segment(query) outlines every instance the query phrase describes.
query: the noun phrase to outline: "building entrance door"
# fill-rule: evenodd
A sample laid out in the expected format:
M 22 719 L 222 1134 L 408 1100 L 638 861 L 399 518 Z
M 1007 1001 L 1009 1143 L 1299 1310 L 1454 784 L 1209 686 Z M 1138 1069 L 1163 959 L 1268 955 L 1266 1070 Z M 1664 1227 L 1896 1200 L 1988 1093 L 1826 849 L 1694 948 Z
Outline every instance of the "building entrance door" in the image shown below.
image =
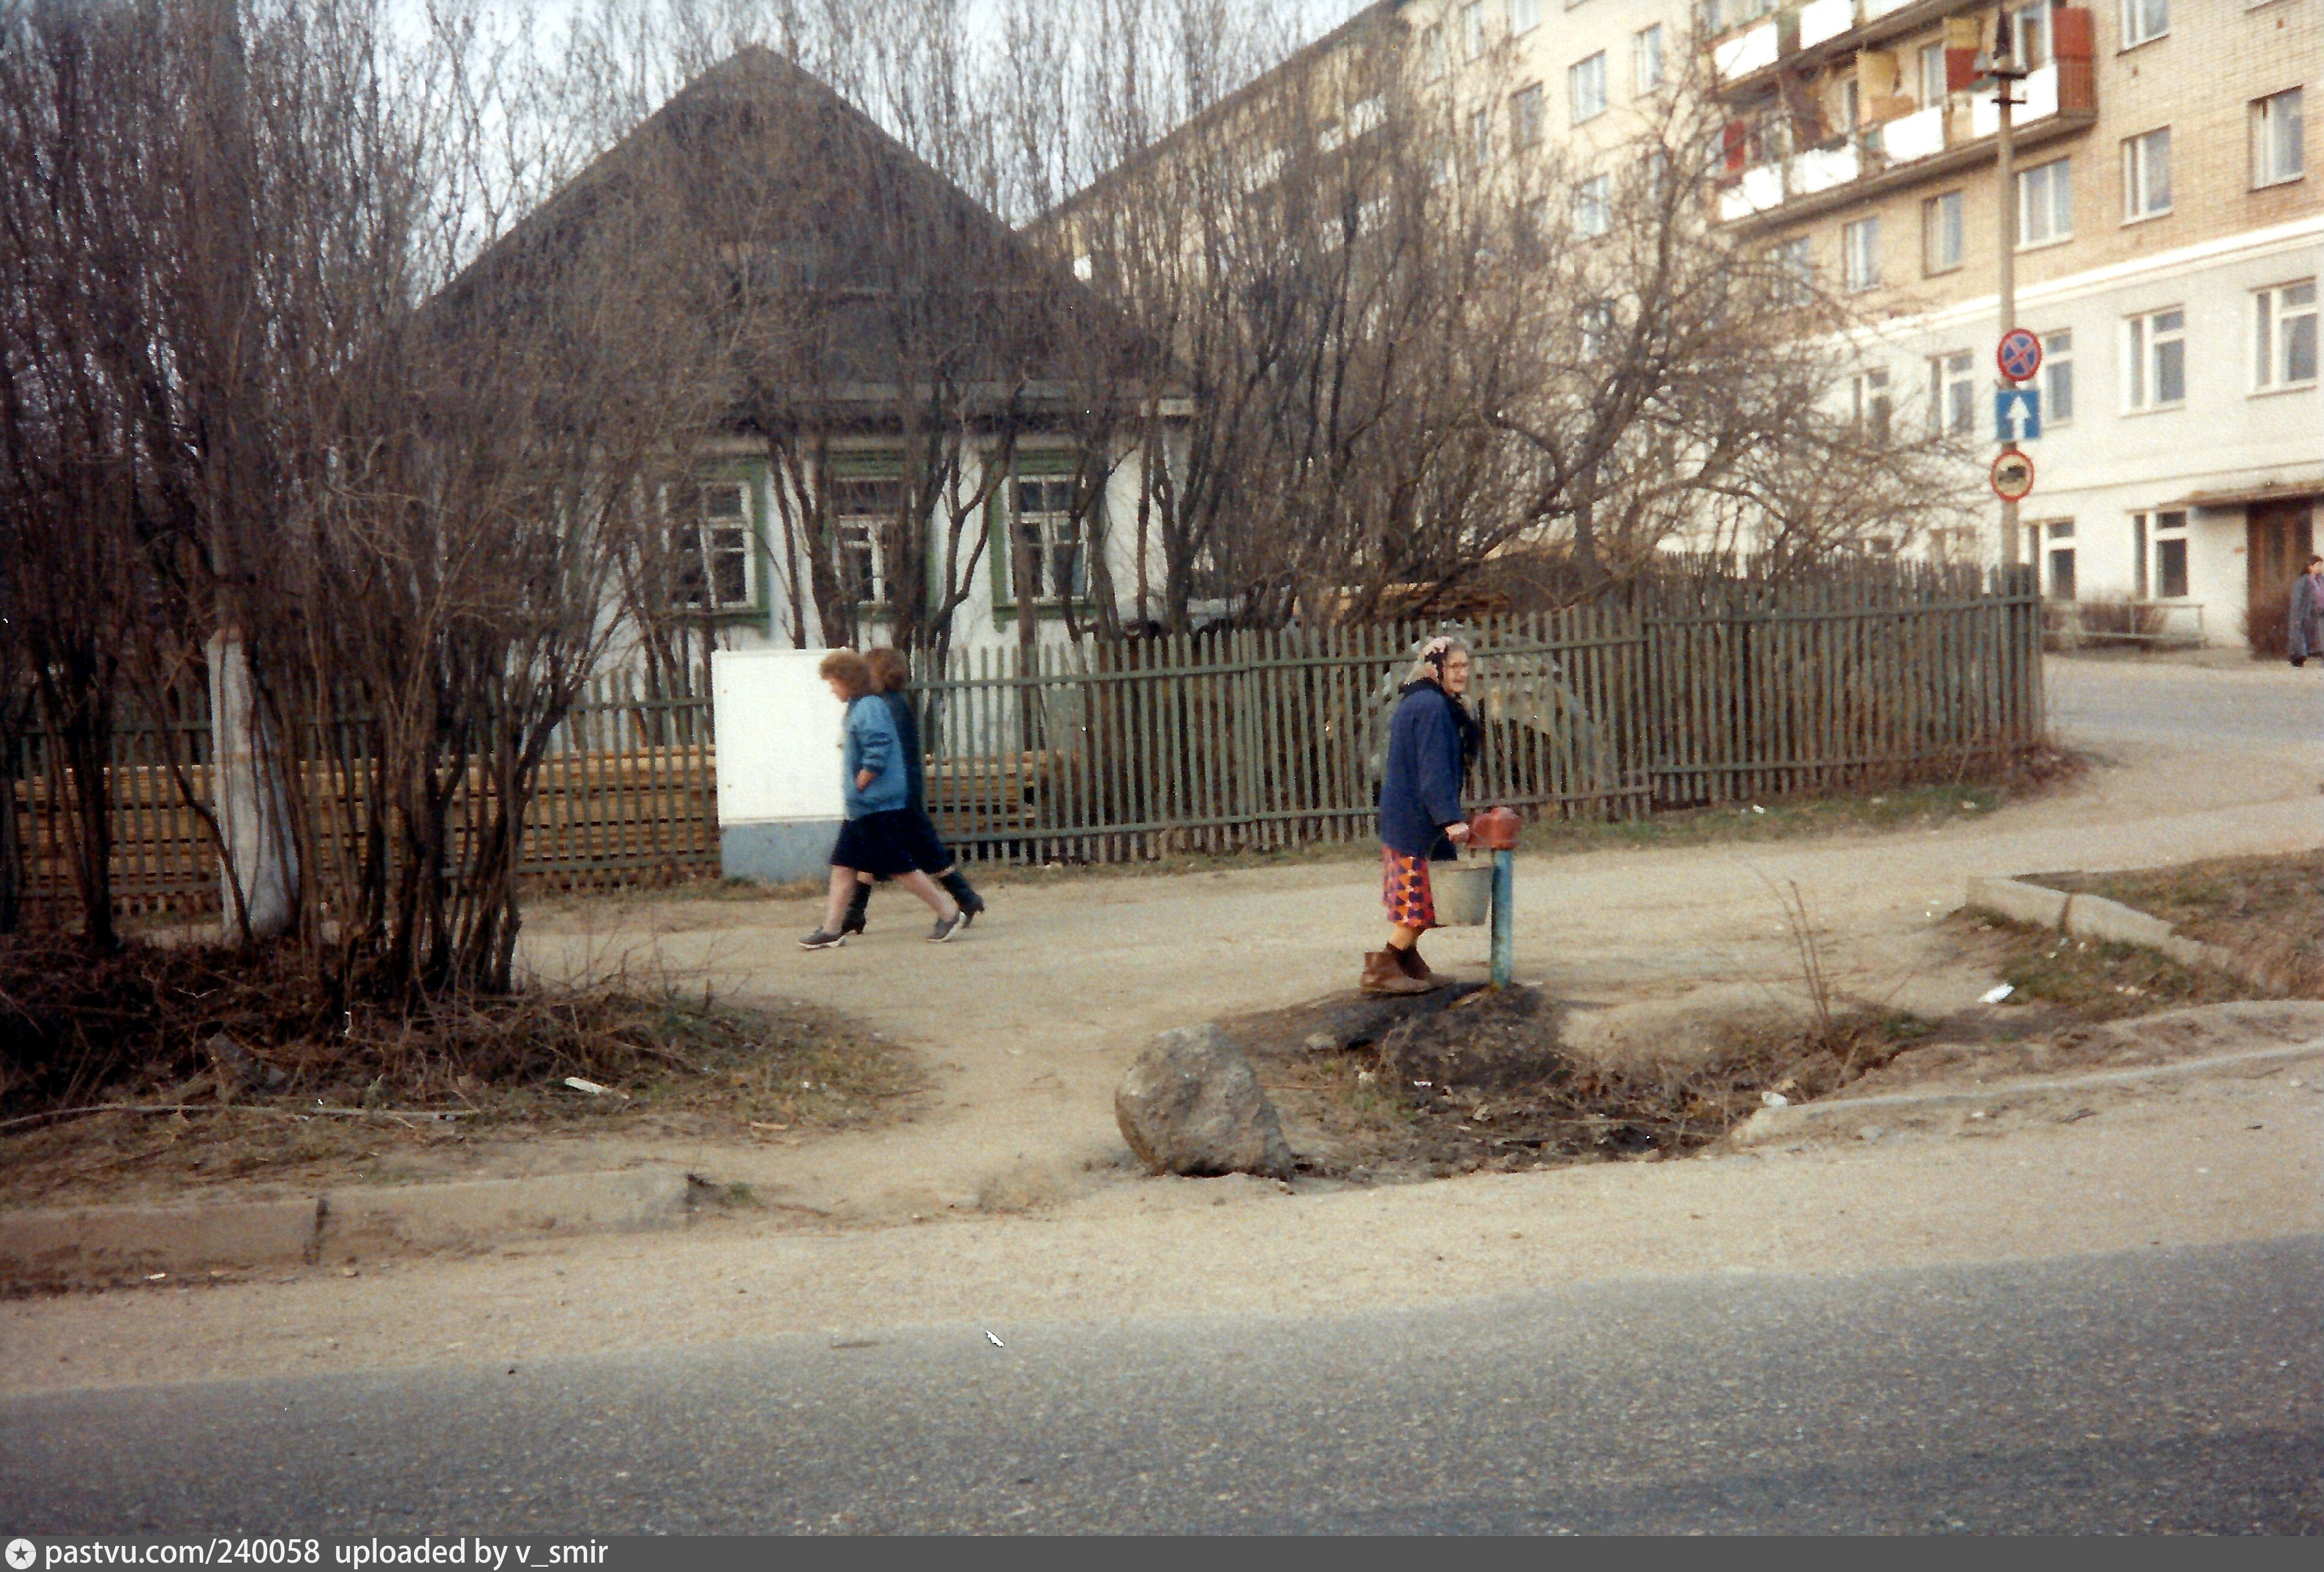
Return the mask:
M 2252 647 L 2266 654 L 2279 651 L 2285 636 L 2286 596 L 2292 581 L 2315 548 L 2310 501 L 2303 499 L 2247 506 L 2247 625 Z

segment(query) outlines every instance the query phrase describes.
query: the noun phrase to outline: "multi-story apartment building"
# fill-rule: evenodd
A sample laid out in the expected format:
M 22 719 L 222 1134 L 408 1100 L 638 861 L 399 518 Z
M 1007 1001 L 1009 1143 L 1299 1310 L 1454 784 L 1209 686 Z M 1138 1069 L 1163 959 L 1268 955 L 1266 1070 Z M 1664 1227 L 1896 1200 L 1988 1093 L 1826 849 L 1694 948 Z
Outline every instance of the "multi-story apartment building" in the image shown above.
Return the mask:
M 1978 74 L 2002 28 L 2025 76 L 2014 113 L 2016 318 L 2044 344 L 2043 435 L 2024 444 L 2038 470 L 2018 546 L 2053 600 L 2131 598 L 2184 609 L 2172 621 L 2224 645 L 2241 640 L 2246 606 L 2271 607 L 2318 538 L 2313 514 L 2324 484 L 2324 407 L 2319 394 L 2317 279 L 2324 246 L 2324 184 L 2306 128 L 2306 97 L 2324 64 L 2324 0 L 1380 0 L 1286 67 L 1312 72 L 1318 59 L 1370 49 L 1396 29 L 1417 53 L 1418 79 L 1461 98 L 1478 142 L 1508 158 L 1554 151 L 1610 168 L 1668 85 L 1705 80 L 1725 106 L 1716 218 L 1852 296 L 1867 323 L 1861 371 L 1845 394 L 1868 420 L 1925 420 L 1985 441 L 1994 436 L 2001 218 L 1994 87 Z M 2002 558 L 1997 502 L 1981 526 L 1932 544 L 1948 553 Z M 1227 120 L 1268 87 L 1264 79 L 1205 119 Z
M 2324 408 L 2319 395 L 2317 281 L 2324 243 L 2324 191 L 2306 124 L 2306 97 L 2324 66 L 2324 0 L 1705 0 L 1700 21 L 1729 119 L 1720 218 L 1856 295 L 1876 322 L 1854 396 L 1868 412 L 1993 437 L 2002 217 L 2014 215 L 2017 323 L 2038 333 L 2046 350 L 2035 490 L 2022 508 L 2024 551 L 2054 601 L 2126 597 L 2196 608 L 2211 643 L 2239 641 L 2245 611 L 2279 616 L 2282 589 L 2315 542 L 2314 509 L 2324 486 Z M 1999 190 L 1995 89 L 1977 74 L 2002 27 L 2025 77 L 2013 116 L 2015 168 L 2008 194 Z M 1979 546 L 1991 557 L 2003 547 L 1991 525 Z

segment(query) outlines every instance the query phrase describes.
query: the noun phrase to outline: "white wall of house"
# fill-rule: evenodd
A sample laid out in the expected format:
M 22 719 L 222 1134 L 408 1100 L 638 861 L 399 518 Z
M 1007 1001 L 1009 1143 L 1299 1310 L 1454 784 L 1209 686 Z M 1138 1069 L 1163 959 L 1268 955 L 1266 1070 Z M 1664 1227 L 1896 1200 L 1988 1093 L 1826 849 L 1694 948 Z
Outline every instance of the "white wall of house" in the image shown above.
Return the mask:
M 2324 490 L 2324 404 L 2316 380 L 2262 386 L 2257 365 L 2258 292 L 2324 272 L 2324 218 L 2310 218 L 2072 275 L 2019 292 L 2018 320 L 2052 343 L 2060 333 L 2071 334 L 2072 409 L 2067 420 L 2053 420 L 2055 390 L 2045 368 L 2045 428 L 2040 440 L 2024 445 L 2036 462 L 2036 490 L 2019 510 L 2026 526 L 2040 525 L 2043 591 L 2058 592 L 2052 553 L 2071 549 L 2074 595 L 2083 601 L 2135 595 L 2141 588 L 2136 515 L 2187 510 L 2187 603 L 2202 605 L 2205 634 L 2216 645 L 2239 644 L 2246 594 L 2246 510 L 2239 505 L 2189 510 L 2189 498 L 2282 485 Z M 1925 418 L 1930 388 L 1928 356 L 1965 350 L 1974 355 L 1974 417 L 1980 452 L 1992 453 L 1997 301 L 1990 296 L 1923 316 L 1898 320 L 1867 359 L 1888 366 L 1898 400 L 1899 418 Z M 2132 320 L 2171 309 L 2183 312 L 2184 398 L 2155 408 L 2138 408 L 2131 365 Z M 2159 599 L 2156 528 L 2150 517 L 2145 538 L 2147 596 Z M 1997 504 L 1986 510 L 1987 558 L 2000 557 Z M 2070 538 L 2046 526 L 2071 521 Z

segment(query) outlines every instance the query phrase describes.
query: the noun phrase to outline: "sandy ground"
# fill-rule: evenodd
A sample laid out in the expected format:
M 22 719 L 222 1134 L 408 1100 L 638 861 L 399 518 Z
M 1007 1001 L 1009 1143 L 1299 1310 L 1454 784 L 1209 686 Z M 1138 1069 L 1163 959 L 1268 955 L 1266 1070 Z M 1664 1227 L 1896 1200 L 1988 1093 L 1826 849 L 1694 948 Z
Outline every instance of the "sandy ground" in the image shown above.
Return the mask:
M 923 915 L 895 895 L 875 905 L 873 933 L 839 951 L 806 954 L 793 942 L 816 918 L 807 903 L 685 901 L 574 908 L 528 926 L 528 957 L 549 972 L 655 958 L 738 994 L 788 994 L 853 1012 L 926 1057 L 936 1088 L 910 1122 L 794 1145 L 542 1141 L 492 1154 L 497 1172 L 662 1160 L 752 1186 L 767 1207 L 710 1218 L 682 1234 L 577 1241 L 465 1260 L 415 1259 L 254 1282 L 14 1301 L 0 1309 L 0 1388 L 253 1375 L 299 1366 L 457 1362 L 898 1324 L 1377 1305 L 1621 1273 L 1826 1269 L 2259 1237 L 2324 1228 L 2317 1075 L 2282 1070 L 2113 1101 L 2092 1117 L 1653 1164 L 1628 1163 L 1385 1189 L 1287 1194 L 1260 1181 L 1151 1181 L 1130 1174 L 1110 1108 L 1112 1084 L 1155 1030 L 1343 989 L 1379 931 L 1374 869 L 1357 863 L 1144 879 L 1068 879 L 997 891 L 991 915 L 954 945 L 927 945 Z M 2098 740 L 2111 758 L 2070 794 L 1904 835 L 1574 856 L 1523 865 L 1517 888 L 1519 973 L 1570 1002 L 1581 1041 L 1609 1053 L 1684 1041 L 1692 1016 L 1796 1007 L 1798 968 L 1776 891 L 1797 882 L 1844 990 L 1939 1015 L 1967 1006 L 1991 979 L 1957 961 L 1936 927 L 1973 875 L 2122 868 L 2316 846 L 2324 834 L 2313 743 L 2116 736 Z M 1434 937 L 1432 958 L 1457 972 L 1481 972 L 1486 936 L 1471 929 Z M 2240 672 L 2191 676 L 2226 686 L 2257 680 Z

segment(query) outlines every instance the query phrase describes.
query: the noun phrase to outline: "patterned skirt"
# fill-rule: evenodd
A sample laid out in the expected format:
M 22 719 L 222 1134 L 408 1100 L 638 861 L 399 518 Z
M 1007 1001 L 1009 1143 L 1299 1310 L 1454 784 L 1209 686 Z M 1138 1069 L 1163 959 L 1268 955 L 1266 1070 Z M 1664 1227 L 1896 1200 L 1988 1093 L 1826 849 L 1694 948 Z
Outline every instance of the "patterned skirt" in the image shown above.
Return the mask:
M 1427 858 L 1406 856 L 1383 845 L 1383 901 L 1390 924 L 1405 927 L 1426 929 L 1437 926 Z

